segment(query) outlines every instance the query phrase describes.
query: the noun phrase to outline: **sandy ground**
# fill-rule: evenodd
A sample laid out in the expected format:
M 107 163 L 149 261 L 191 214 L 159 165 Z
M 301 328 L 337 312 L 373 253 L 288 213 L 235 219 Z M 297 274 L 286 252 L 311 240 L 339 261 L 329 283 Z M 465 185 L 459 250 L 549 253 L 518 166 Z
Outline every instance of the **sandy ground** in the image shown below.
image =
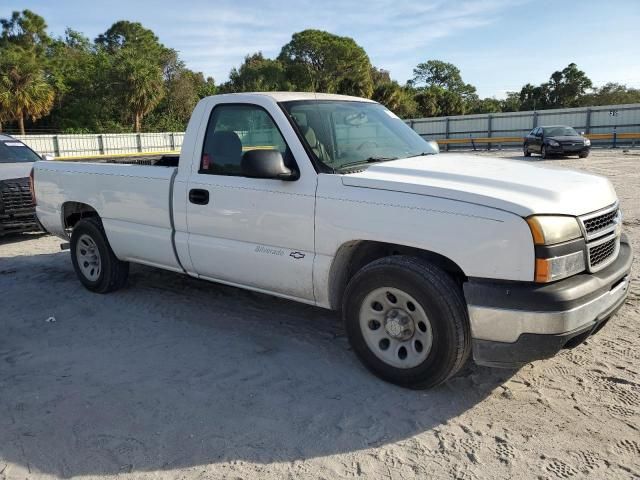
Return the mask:
M 425 392 L 408 391 L 386 384 L 366 372 L 350 350 L 338 318 L 332 312 L 142 267 L 133 268 L 129 288 L 107 296 L 89 294 L 75 278 L 68 253 L 59 251 L 59 241 L 49 236 L 25 235 L 0 240 L 0 479 L 36 479 L 57 477 L 187 479 L 222 478 L 384 478 L 388 479 L 573 478 L 640 478 L 640 270 L 636 256 L 631 294 L 622 312 L 597 335 L 578 348 L 514 372 L 470 366 L 444 386 Z M 546 163 L 578 168 L 606 175 L 615 183 L 624 210 L 626 229 L 640 253 L 640 156 L 596 150 L 588 159 L 551 160 Z M 502 152 L 501 156 L 520 158 L 516 152 Z

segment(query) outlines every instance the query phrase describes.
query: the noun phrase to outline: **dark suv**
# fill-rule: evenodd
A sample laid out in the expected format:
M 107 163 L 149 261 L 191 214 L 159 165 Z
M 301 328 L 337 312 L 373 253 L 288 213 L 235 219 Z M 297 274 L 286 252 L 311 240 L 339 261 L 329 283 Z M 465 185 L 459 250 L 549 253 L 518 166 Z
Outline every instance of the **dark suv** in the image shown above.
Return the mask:
M 40 159 L 39 155 L 21 141 L 10 136 L 0 134 L 0 237 L 4 234 L 38 230 L 34 207 L 30 190 L 29 175 L 34 163 Z
M 577 155 L 581 158 L 585 158 L 589 155 L 591 143 L 589 139 L 576 132 L 572 127 L 566 126 L 541 126 L 534 129 L 525 137 L 523 147 L 524 156 L 529 157 L 533 153 L 539 153 L 544 159 L 554 156 L 558 156 Z

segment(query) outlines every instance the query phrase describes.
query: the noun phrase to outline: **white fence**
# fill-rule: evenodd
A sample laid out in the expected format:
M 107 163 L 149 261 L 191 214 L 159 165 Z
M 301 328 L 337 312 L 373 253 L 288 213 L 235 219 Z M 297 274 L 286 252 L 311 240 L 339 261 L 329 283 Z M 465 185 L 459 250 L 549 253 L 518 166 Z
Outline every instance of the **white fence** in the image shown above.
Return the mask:
M 162 133 L 121 134 L 71 134 L 49 135 L 15 135 L 14 137 L 19 139 L 41 154 L 48 154 L 58 157 L 87 157 L 99 155 L 124 155 L 131 154 L 180 151 L 184 137 L 184 132 L 164 132 Z
M 553 125 L 567 125 L 589 134 L 635 133 L 640 132 L 640 104 L 619 105 L 513 112 L 413 119 L 405 120 L 415 131 L 425 138 L 432 140 L 466 138 L 509 137 L 523 137 L 536 126 Z
M 439 140 L 449 148 L 447 141 L 453 142 L 457 139 L 468 139 L 500 137 L 510 137 L 518 141 L 536 126 L 562 124 L 573 126 L 577 130 L 596 135 L 595 143 L 616 145 L 616 142 L 634 144 L 639 140 L 627 136 L 632 133 L 640 133 L 640 104 L 630 104 L 596 107 L 531 111 L 414 119 L 406 120 L 407 124 L 423 137 L 430 140 Z M 124 134 L 83 134 L 35 135 L 15 136 L 41 154 L 50 154 L 59 158 L 119 155 L 180 151 L 184 137 L 184 132 L 165 132 L 159 133 Z M 609 136 L 601 135 L 598 139 L 596 134 L 613 134 Z

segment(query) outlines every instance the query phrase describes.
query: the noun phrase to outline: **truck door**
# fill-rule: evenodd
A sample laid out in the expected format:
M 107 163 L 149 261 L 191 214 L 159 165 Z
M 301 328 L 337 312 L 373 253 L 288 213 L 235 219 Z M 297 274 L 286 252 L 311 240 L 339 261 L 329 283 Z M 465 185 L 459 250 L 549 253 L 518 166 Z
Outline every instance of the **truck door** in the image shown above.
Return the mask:
M 189 251 L 194 270 L 199 276 L 213 280 L 250 287 L 308 301 L 314 301 L 312 275 L 314 256 L 314 215 L 317 175 L 305 157 L 303 162 L 296 162 L 295 156 L 306 155 L 291 127 L 285 130 L 285 137 L 275 120 L 274 115 L 282 122 L 288 121 L 277 105 L 266 102 L 262 105 L 247 103 L 219 103 L 208 110 L 208 120 L 203 123 L 200 134 L 202 149 L 194 154 L 201 157 L 195 160 L 187 191 L 187 219 L 189 234 Z M 289 167 L 299 170 L 301 176 L 294 181 L 242 177 L 240 163 L 243 153 L 253 149 L 278 149 Z

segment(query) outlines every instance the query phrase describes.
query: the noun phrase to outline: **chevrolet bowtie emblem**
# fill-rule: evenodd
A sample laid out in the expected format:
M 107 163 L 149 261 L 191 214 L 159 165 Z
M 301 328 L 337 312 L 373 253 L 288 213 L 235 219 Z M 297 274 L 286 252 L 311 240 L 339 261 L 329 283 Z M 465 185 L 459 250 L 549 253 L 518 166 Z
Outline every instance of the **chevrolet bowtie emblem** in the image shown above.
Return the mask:
M 291 257 L 295 259 L 301 259 L 305 257 L 305 254 L 304 254 L 300 252 L 296 251 L 290 253 L 290 257 Z

